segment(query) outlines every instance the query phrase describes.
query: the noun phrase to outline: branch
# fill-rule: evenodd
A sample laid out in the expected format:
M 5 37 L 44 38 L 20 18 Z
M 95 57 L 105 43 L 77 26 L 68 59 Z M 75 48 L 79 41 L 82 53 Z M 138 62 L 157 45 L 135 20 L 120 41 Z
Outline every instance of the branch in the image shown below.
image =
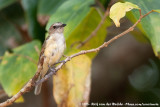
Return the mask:
M 100 8 L 101 8 L 103 12 L 105 12 L 105 8 L 101 3 L 99 0 L 95 0 L 95 1 Z
M 56 70 L 54 70 L 48 74 L 43 78 L 39 81 L 35 83 L 35 80 L 38 76 L 40 72 L 40 70 L 36 72 L 36 73 L 32 79 L 30 79 L 28 83 L 16 94 L 12 97 L 6 101 L 2 103 L 0 103 L 0 107 L 3 107 L 11 105 L 16 100 L 25 93 L 30 91 L 34 86 L 39 84 L 45 81 L 50 77 L 56 73 L 54 72 L 56 72 L 60 69 L 61 69 L 64 64 L 69 61 L 73 58 L 78 56 L 81 55 L 94 52 L 97 52 L 103 48 L 107 47 L 108 45 L 117 39 L 134 30 L 134 29 L 139 22 L 140 24 L 141 19 L 153 12 L 155 11 L 152 10 L 150 11 L 144 15 L 140 15 L 140 17 L 136 23 L 128 29 L 120 34 L 114 37 L 107 42 L 105 42 L 101 45 L 98 47 L 94 49 L 86 50 L 81 51 L 66 58 L 63 63 L 59 64 L 55 69 Z

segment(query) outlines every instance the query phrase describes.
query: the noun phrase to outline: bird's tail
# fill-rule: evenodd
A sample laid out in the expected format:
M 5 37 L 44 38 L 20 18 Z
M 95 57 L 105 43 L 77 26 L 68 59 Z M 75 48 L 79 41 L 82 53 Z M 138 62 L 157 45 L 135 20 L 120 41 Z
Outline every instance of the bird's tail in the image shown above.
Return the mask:
M 35 90 L 34 93 L 35 95 L 39 95 L 41 91 L 41 89 L 42 83 L 38 84 L 40 85 L 35 86 Z M 38 82 L 41 78 L 41 77 L 40 74 L 37 80 Z

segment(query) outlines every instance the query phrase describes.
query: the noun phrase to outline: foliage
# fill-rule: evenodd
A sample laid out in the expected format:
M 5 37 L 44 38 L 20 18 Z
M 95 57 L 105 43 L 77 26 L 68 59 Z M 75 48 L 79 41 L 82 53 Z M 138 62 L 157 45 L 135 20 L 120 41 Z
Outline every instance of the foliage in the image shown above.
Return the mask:
M 90 81 L 91 71 L 91 62 L 90 58 L 85 55 L 83 55 L 75 58 L 66 64 L 63 69 L 59 71 L 55 77 L 54 75 L 53 83 L 54 81 L 54 86 L 53 90 L 55 99 L 58 105 L 64 106 L 73 107 L 76 105 L 79 105 L 79 107 L 81 103 L 79 102 L 88 102 L 89 98 L 88 98 L 90 91 L 90 85 L 91 79 Z
M 102 25 L 97 32 L 93 38 L 81 47 L 77 49 L 77 44 L 85 40 L 96 28 L 102 19 L 101 14 L 104 14 L 102 10 L 100 14 L 96 7 L 92 7 L 94 0 L 38 0 L 21 0 L 21 6 L 18 1 L 14 0 L 0 0 L 0 10 L 1 8 L 0 17 L 0 38 L 4 37 L 3 40 L 0 40 L 0 55 L 4 55 L 0 65 L 0 82 L 3 88 L 8 95 L 11 96 L 17 93 L 35 73 L 37 68 L 36 62 L 37 63 L 39 54 L 37 49 L 41 50 L 40 49 L 40 42 L 43 42 L 45 37 L 45 30 L 49 31 L 48 30 L 51 25 L 56 22 L 62 22 L 67 24 L 67 26 L 64 33 L 67 45 L 67 48 L 64 54 L 68 56 L 82 50 L 95 48 L 101 45 L 105 40 L 107 33 L 107 29 L 111 24 L 111 20 L 107 17 Z M 60 106 L 65 105 L 72 107 L 76 106 L 82 102 L 88 102 L 90 90 L 91 78 L 91 69 L 92 61 L 95 57 L 97 53 L 90 53 L 75 58 L 68 63 L 61 69 L 53 79 L 53 83 L 54 87 L 53 91 L 56 103 Z M 135 9 L 142 9 L 142 15 L 152 9 L 156 12 L 160 12 L 159 8 L 160 2 L 152 1 L 157 4 L 153 9 L 153 5 L 148 5 L 146 2 L 150 2 L 149 0 L 145 2 L 143 1 L 133 0 L 123 0 L 129 2 L 122 3 L 118 2 L 111 7 L 110 13 L 110 17 L 118 28 L 120 25 L 120 19 L 124 17 L 129 10 L 131 12 L 126 16 L 132 21 L 134 22 L 139 19 L 138 10 L 130 10 Z M 153 49 L 156 56 L 159 57 L 160 49 L 160 40 L 158 36 L 160 32 L 159 28 L 160 26 L 160 22 L 158 19 L 160 14 L 155 13 L 149 15 L 141 21 L 143 22 L 137 26 L 140 30 L 148 39 L 151 43 Z M 129 77 L 130 82 L 133 87 L 138 90 L 144 90 L 149 87 L 153 88 L 156 84 L 158 80 L 159 76 L 155 76 L 159 74 L 158 69 L 156 64 L 152 61 L 151 63 L 152 67 L 147 66 L 147 65 L 134 71 L 138 71 L 142 69 L 146 71 L 139 73 L 136 72 Z M 4 45 L 8 39 L 8 38 L 14 37 L 19 46 L 13 49 L 12 47 L 6 46 Z M 45 23 L 46 27 L 42 25 L 38 18 L 41 16 L 45 17 L 50 16 L 50 17 L 47 23 Z M 109 3 L 104 0 L 99 1 L 105 6 Z M 144 87 L 148 82 L 149 80 L 150 82 L 149 86 Z M 152 75 L 148 75 L 147 76 L 148 72 L 152 72 Z M 151 90 L 152 93 L 158 93 L 154 90 Z M 7 52 L 9 47 L 11 52 Z M 136 81 L 140 79 L 141 83 Z M 18 11 L 17 15 L 14 11 Z M 143 78 L 145 74 L 147 78 Z M 154 78 L 152 82 L 150 78 Z M 24 26 L 28 26 L 24 29 L 23 28 Z M 30 38 L 25 40 L 24 38 Z M 135 34 L 140 34 L 138 33 L 132 33 Z M 3 29 L 10 29 L 6 30 Z
M 154 52 L 157 57 L 159 57 L 160 55 L 159 56 L 160 50 L 160 37 L 159 39 L 160 30 L 158 30 L 159 28 L 160 22 L 159 20 L 160 14 L 154 13 L 151 14 L 144 18 L 138 26 L 138 27 L 145 35 L 149 40 L 150 41 Z M 124 1 L 128 1 L 138 5 L 141 9 L 142 10 L 142 14 L 144 14 L 151 10 L 156 10 L 156 12 L 160 12 L 158 11 L 160 3 L 160 2 L 157 2 L 157 0 L 151 0 L 153 1 L 149 0 L 144 1 L 138 0 L 126 0 Z M 134 11 L 130 14 L 132 14 L 132 18 L 131 16 L 128 16 L 129 19 L 134 22 L 139 18 L 139 13 L 138 11 Z
M 35 49 L 35 47 L 40 47 L 40 42 L 38 41 L 34 41 L 30 43 L 29 43 L 17 48 L 13 49 L 13 53 L 8 53 L 7 51 L 4 55 L 3 61 L 1 62 L 0 71 L 1 71 L 0 76 L 0 80 L 3 87 L 6 92 L 9 96 L 11 96 L 17 93 L 28 81 L 33 76 L 36 71 L 37 62 L 38 58 L 38 55 Z M 9 79 L 8 77 L 9 75 Z M 7 68 L 9 69 L 6 69 Z M 16 84 L 18 85 L 15 85 Z
M 140 9 L 138 6 L 133 4 L 129 2 L 121 3 L 119 2 L 115 4 L 111 7 L 110 12 L 110 17 L 114 22 L 116 26 L 116 27 L 120 27 L 120 25 L 119 20 L 125 16 L 126 12 L 127 12 L 133 9 Z

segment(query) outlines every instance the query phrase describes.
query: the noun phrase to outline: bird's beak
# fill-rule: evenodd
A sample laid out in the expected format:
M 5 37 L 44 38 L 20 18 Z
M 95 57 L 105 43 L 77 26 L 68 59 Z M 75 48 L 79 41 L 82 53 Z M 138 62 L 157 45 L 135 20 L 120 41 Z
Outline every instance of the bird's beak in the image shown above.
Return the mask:
M 66 25 L 67 24 L 62 24 L 62 27 L 65 27 Z

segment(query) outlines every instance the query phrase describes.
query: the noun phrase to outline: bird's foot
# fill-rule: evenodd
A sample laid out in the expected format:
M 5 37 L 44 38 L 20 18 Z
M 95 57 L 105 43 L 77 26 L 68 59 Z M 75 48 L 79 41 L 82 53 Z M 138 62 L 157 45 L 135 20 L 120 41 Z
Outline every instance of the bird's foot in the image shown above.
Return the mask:
M 55 76 L 56 72 L 56 71 L 54 66 L 47 66 L 49 67 L 49 71 L 54 73 Z
M 56 71 L 54 67 L 51 67 L 50 69 L 51 73 L 52 71 L 54 75 L 56 75 Z

